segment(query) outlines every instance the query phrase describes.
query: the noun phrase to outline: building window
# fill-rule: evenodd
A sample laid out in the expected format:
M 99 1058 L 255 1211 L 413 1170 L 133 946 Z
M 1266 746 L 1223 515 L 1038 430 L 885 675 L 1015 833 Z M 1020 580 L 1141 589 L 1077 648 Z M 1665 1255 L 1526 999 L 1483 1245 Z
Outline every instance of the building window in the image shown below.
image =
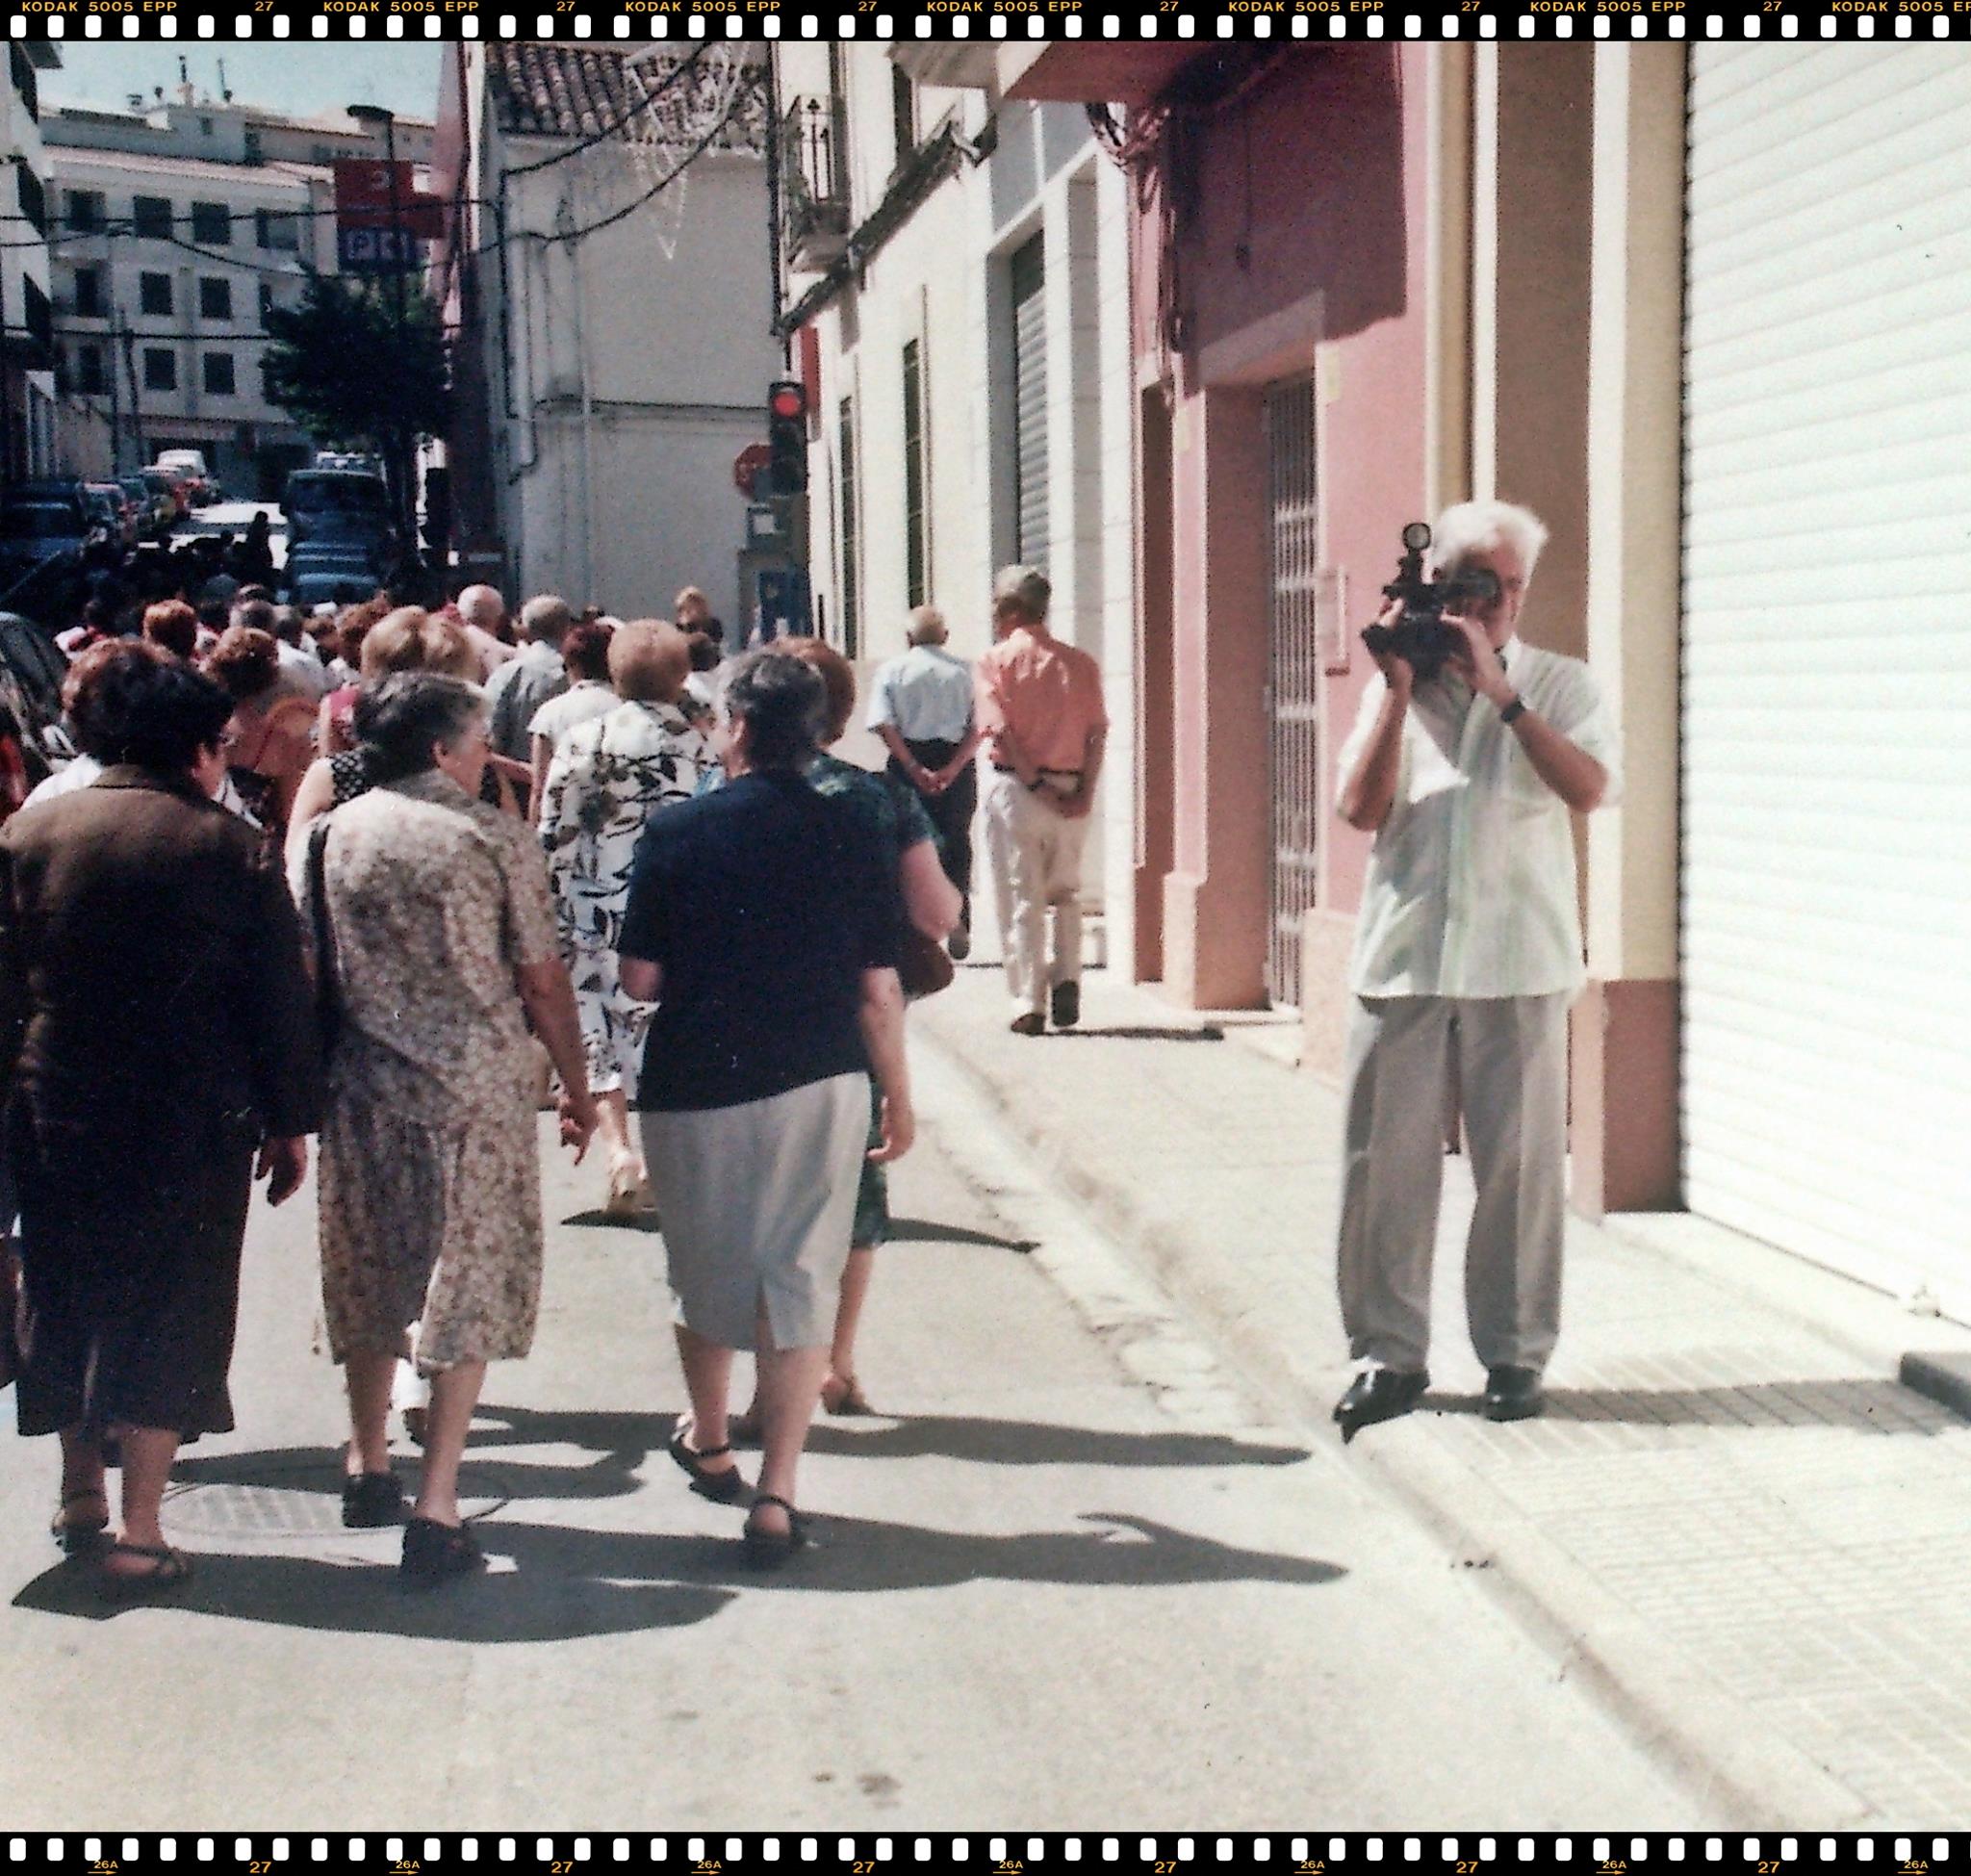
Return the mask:
M 330 165 L 336 160 L 336 151 L 327 145 L 319 143 L 311 146 L 310 163 L 323 167 Z
M 199 313 L 202 321 L 230 321 L 232 317 L 231 280 L 216 277 L 201 277 L 199 281 Z
M 235 357 L 230 351 L 207 351 L 202 354 L 203 388 L 207 395 L 217 397 L 229 397 L 236 394 Z
M 143 383 L 146 390 L 165 392 L 175 392 L 177 388 L 177 357 L 175 351 L 167 347 L 146 347 L 143 353 Z
M 853 398 L 843 398 L 838 406 L 839 496 L 841 507 L 838 531 L 841 548 L 840 604 L 843 654 L 852 659 L 859 655 L 859 538 L 858 525 L 858 497 Z
M 902 355 L 906 542 L 908 604 L 914 607 L 928 601 L 928 512 L 921 344 L 913 339 L 905 345 Z
M 900 164 L 916 148 L 918 143 L 916 88 L 909 74 L 899 65 L 891 66 L 892 101 L 896 160 Z
M 294 215 L 261 208 L 255 211 L 256 243 L 263 250 L 294 251 L 299 247 L 299 222 Z
M 192 235 L 194 243 L 204 245 L 224 245 L 231 244 L 231 224 L 229 213 L 223 204 L 194 201 L 192 205 Z
M 259 363 L 263 402 L 275 403 L 272 359 L 269 354 L 263 354 Z
M 103 288 L 103 269 L 99 267 L 78 267 L 74 272 L 74 313 L 86 317 L 103 317 L 105 309 Z
M 96 344 L 81 344 L 75 347 L 75 383 L 78 393 L 87 396 L 97 396 L 105 394 L 107 387 L 102 347 Z
M 246 166 L 257 167 L 265 162 L 263 132 L 258 127 L 247 127 L 243 133 L 243 161 Z
M 172 235 L 172 206 L 169 199 L 141 195 L 133 197 L 133 225 L 136 236 L 145 239 L 169 240 Z
M 71 190 L 66 193 L 66 223 L 71 232 L 83 234 L 102 233 L 107 226 L 107 202 L 103 192 Z
M 22 161 L 15 166 L 18 182 L 18 201 L 22 217 L 44 240 L 47 233 L 47 205 L 45 189 L 38 176 Z
M 213 118 L 209 116 L 201 116 L 199 120 L 201 135 L 207 137 L 212 137 L 215 133 L 215 123 Z
M 268 316 L 276 304 L 274 294 L 270 283 L 263 280 L 258 283 L 259 328 L 264 331 L 268 329 Z
M 38 78 L 34 65 L 18 41 L 10 40 L 10 66 L 13 87 L 23 99 L 29 120 L 39 122 Z
M 146 271 L 140 274 L 140 307 L 142 314 L 150 316 L 170 316 L 173 310 L 172 279 L 168 273 Z

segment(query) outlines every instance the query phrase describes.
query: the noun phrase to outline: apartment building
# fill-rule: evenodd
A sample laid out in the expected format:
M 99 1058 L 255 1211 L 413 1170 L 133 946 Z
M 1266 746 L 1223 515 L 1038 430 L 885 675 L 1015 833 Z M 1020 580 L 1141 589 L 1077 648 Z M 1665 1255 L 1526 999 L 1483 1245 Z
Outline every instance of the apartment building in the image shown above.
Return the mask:
M 171 447 L 199 449 L 227 491 L 245 499 L 277 500 L 289 471 L 309 459 L 314 442 L 265 396 L 265 313 L 298 298 L 306 270 L 336 271 L 332 161 L 383 153 L 380 131 L 350 119 L 294 119 L 197 92 L 188 83 L 170 100 L 132 97 L 130 110 L 51 106 L 43 119 L 50 159 L 55 323 L 65 401 L 65 466 L 83 474 L 127 470 Z M 399 159 L 429 151 L 430 125 L 398 121 L 394 130 Z
M 0 469 L 8 478 L 50 474 L 55 456 L 55 359 L 49 251 L 48 160 L 41 129 L 40 73 L 60 68 L 60 49 L 50 41 L 13 39 L 8 41 L 6 77 L 0 88 Z

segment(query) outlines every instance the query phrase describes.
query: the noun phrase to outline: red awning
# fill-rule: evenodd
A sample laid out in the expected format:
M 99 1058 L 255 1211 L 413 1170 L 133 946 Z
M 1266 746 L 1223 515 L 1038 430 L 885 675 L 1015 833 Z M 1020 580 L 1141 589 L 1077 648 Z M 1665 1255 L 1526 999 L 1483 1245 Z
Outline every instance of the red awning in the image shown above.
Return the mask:
M 1154 102 L 1190 61 L 1216 48 L 1200 43 L 1117 42 L 1060 42 L 1048 45 L 1007 90 L 1009 97 L 1038 101 L 1113 102 L 1139 108 Z

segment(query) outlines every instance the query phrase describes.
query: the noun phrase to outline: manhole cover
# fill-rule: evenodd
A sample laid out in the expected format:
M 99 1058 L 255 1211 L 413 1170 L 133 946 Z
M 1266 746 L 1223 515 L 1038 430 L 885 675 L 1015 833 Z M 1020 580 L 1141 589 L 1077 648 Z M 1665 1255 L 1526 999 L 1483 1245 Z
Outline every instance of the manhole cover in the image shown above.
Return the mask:
M 166 1494 L 172 1526 L 189 1533 L 270 1540 L 348 1536 L 341 1521 L 341 1473 L 332 1463 L 268 1471 L 253 1481 L 200 1479 L 178 1483 Z M 467 1464 L 460 1471 L 461 1510 L 468 1519 L 489 1516 L 505 1504 L 508 1496 L 498 1473 Z M 406 1488 L 415 1488 L 415 1469 L 406 1476 Z

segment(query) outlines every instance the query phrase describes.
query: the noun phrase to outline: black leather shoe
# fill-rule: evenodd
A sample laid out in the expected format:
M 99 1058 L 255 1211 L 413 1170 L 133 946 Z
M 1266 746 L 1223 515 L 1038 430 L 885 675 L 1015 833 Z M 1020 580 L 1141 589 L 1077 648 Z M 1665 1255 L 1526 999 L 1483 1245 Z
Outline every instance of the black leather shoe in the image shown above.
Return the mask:
M 947 953 L 955 963 L 964 962 L 970 956 L 971 942 L 969 931 L 965 924 L 961 923 L 952 930 L 947 938 Z
M 1536 1370 L 1516 1366 L 1500 1366 L 1489 1370 L 1482 1404 L 1483 1415 L 1494 1422 L 1507 1422 L 1536 1417 L 1544 1412 L 1545 1401 L 1542 1377 Z
M 1078 1023 L 1080 1011 L 1079 984 L 1073 980 L 1055 985 L 1051 992 L 1051 1020 L 1057 1029 L 1072 1028 Z
M 1359 1374 L 1334 1409 L 1333 1417 L 1341 1426 L 1344 1445 L 1363 1427 L 1403 1415 L 1416 1405 L 1430 1385 L 1427 1372 L 1401 1372 L 1373 1366 Z

